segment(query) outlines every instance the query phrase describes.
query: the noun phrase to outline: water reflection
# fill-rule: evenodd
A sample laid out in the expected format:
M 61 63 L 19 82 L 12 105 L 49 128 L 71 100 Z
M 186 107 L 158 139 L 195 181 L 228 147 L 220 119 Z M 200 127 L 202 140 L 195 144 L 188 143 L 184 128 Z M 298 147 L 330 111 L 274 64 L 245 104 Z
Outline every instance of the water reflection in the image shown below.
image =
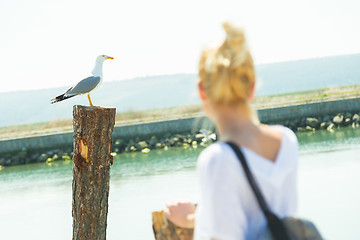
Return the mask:
M 154 175 L 163 174 L 168 172 L 175 171 L 183 169 L 190 169 L 195 168 L 196 162 L 196 157 L 202 149 L 198 148 L 197 149 L 189 148 L 185 149 L 179 148 L 166 151 L 162 150 L 154 150 L 146 154 L 141 153 L 137 152 L 133 153 L 126 153 L 118 155 L 114 157 L 114 164 L 111 170 L 111 175 L 112 179 L 117 179 L 122 177 L 141 176 Z
M 353 128 L 349 127 L 349 128 L 338 129 L 332 132 L 325 130 L 318 131 L 314 132 L 302 133 L 298 133 L 297 136 L 299 141 L 300 149 L 300 154 L 310 154 L 314 151 L 322 152 L 330 151 L 328 152 L 349 149 L 359 146 L 360 142 L 360 128 Z

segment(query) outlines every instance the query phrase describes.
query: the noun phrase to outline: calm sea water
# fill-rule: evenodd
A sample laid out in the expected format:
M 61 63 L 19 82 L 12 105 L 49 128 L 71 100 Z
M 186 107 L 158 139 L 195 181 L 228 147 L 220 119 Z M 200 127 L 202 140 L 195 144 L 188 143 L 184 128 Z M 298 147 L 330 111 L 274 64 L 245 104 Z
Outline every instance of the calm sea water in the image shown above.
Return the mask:
M 360 147 L 360 129 L 353 129 L 349 128 L 336 131 L 332 133 L 326 132 L 306 133 L 298 135 L 300 147 L 299 186 L 299 215 L 313 220 L 327 239 L 360 239 L 359 217 L 360 211 Z M 148 154 L 135 153 L 131 154 L 122 154 L 116 157 L 111 172 L 108 224 L 108 239 L 153 239 L 151 224 L 151 212 L 162 209 L 167 201 L 174 199 L 187 199 L 195 202 L 198 198 L 198 189 L 195 172 L 196 159 L 202 148 L 196 149 L 174 149 L 166 151 L 153 151 Z M 49 164 L 36 164 L 4 168 L 0 172 L 0 239 L 71 239 L 72 233 L 71 200 L 72 162 L 68 161 Z

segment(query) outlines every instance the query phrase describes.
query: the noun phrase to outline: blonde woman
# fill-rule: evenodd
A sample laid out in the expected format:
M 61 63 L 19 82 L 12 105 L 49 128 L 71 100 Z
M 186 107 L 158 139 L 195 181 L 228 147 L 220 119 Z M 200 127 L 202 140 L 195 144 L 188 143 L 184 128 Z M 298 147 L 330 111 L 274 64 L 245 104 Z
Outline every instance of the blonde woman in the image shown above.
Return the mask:
M 221 140 L 208 147 L 200 154 L 197 164 L 197 171 L 200 184 L 200 199 L 195 213 L 195 206 L 190 203 L 181 203 L 169 204 L 164 212 L 169 220 L 182 227 L 194 228 L 194 239 L 216 239 L 220 240 L 259 239 L 265 234 L 267 223 L 246 178 L 241 165 L 232 149 L 224 142 L 229 141 L 236 143 L 244 155 L 253 174 L 271 210 L 280 217 L 294 215 L 297 207 L 297 165 L 298 143 L 295 134 L 289 129 L 280 125 L 272 126 L 261 124 L 258 120 L 254 111 L 249 104 L 254 95 L 255 73 L 253 61 L 247 46 L 245 36 L 242 28 L 226 22 L 223 26 L 226 33 L 226 38 L 221 46 L 205 50 L 202 54 L 199 65 L 199 78 L 198 87 L 204 110 L 208 116 L 215 124 Z

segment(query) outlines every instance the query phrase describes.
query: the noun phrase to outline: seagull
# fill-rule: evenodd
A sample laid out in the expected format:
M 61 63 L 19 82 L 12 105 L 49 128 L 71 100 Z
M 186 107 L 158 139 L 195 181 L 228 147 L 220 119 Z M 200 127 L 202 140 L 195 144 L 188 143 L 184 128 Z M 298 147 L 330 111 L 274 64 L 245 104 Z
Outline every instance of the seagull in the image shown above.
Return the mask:
M 94 68 L 92 72 L 93 76 L 91 76 L 82 80 L 75 85 L 68 89 L 65 93 L 58 96 L 52 99 L 51 100 L 51 104 L 62 101 L 69 98 L 79 95 L 87 94 L 90 106 L 94 106 L 91 101 L 90 96 L 90 92 L 96 89 L 101 83 L 103 79 L 102 74 L 102 70 L 103 62 L 108 59 L 113 59 L 115 58 L 105 55 L 100 55 L 96 58 L 96 62 Z

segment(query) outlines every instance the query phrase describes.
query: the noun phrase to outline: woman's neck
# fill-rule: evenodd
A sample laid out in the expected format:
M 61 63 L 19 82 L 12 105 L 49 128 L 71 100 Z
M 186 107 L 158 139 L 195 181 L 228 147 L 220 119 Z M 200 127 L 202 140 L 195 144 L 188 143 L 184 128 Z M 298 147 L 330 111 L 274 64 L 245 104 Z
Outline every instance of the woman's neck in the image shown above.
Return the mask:
M 221 139 L 223 141 L 240 141 L 247 140 L 251 141 L 251 137 L 253 137 L 258 130 L 259 122 L 250 107 L 245 104 L 235 106 L 227 107 L 219 107 L 215 115 L 213 120 L 214 120 Z

